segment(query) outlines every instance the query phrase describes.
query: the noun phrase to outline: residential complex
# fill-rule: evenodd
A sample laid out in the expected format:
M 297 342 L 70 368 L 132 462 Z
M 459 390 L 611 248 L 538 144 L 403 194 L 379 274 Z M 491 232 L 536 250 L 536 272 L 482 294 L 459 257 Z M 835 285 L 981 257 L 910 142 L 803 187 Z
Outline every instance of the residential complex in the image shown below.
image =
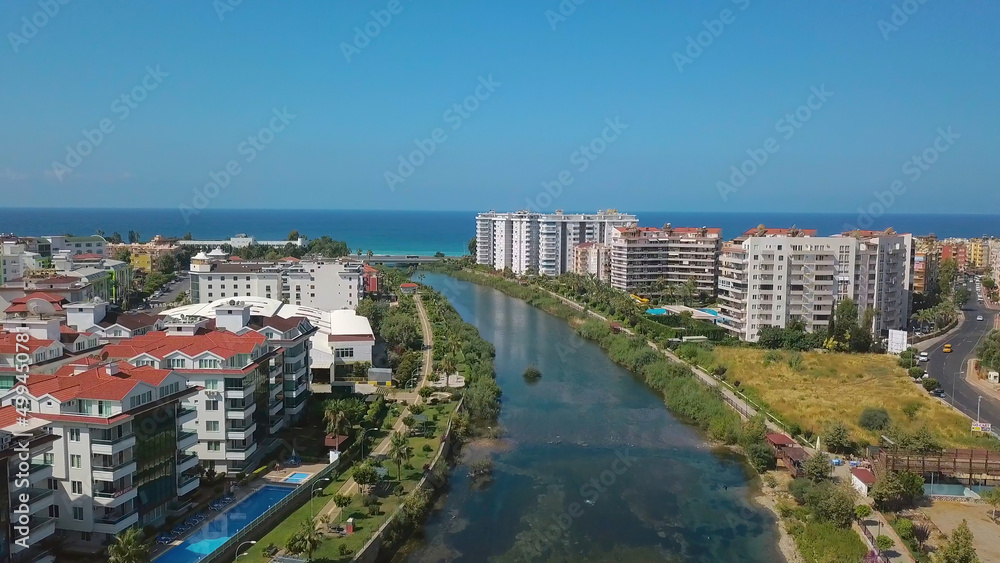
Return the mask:
M 134 269 L 149 272 L 153 270 L 157 261 L 164 256 L 175 256 L 180 253 L 181 248 L 176 242 L 165 238 L 160 235 L 156 235 L 147 243 L 108 243 L 107 252 L 114 257 L 118 251 L 128 250 L 131 265 Z
M 584 242 L 576 245 L 573 250 L 574 254 L 572 272 L 581 275 L 592 276 L 602 282 L 611 283 L 611 245 L 595 242 Z
M 589 242 L 609 244 L 615 227 L 637 226 L 636 217 L 610 209 L 593 214 L 564 214 L 560 209 L 551 214 L 533 213 L 525 210 L 509 213 L 499 213 L 492 211 L 477 215 L 477 263 L 491 266 L 498 270 L 509 269 L 517 275 L 535 273 L 554 276 L 574 271 L 575 247 L 579 244 Z
M 762 328 L 769 326 L 786 327 L 794 319 L 802 322 L 808 332 L 826 330 L 838 300 L 849 298 L 859 305 L 859 318 L 869 306 L 877 312 L 872 329 L 877 335 L 889 329 L 906 329 L 909 319 L 910 248 L 911 236 L 892 233 L 858 232 L 819 238 L 814 230 L 759 228 L 748 232 L 722 249 L 718 289 L 721 306 L 721 324 L 744 340 L 756 341 Z
M 715 293 L 718 270 L 718 261 L 722 243 L 721 228 L 676 228 L 667 223 L 663 228 L 641 227 L 618 227 L 612 230 L 611 237 L 610 284 L 616 288 L 645 296 L 662 295 L 670 286 L 679 287 L 689 284 L 695 292 L 710 295 Z
M 222 298 L 258 297 L 281 300 L 291 304 L 305 306 L 327 311 L 356 308 L 365 291 L 363 264 L 348 260 L 287 258 L 276 261 L 255 261 L 231 260 L 219 249 L 208 254 L 201 252 L 192 258 L 190 270 L 191 299 L 198 304 Z

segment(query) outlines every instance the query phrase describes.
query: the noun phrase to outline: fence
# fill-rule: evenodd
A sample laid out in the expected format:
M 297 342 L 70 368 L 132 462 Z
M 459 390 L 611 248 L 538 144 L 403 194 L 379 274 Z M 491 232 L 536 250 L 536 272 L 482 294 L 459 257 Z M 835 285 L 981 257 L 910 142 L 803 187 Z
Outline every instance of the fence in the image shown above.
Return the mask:
M 876 538 L 867 527 L 864 522 L 865 521 L 858 519 L 858 526 L 862 532 L 872 550 L 872 552 L 863 560 L 867 563 L 889 563 L 889 559 L 884 555 L 878 552 L 878 549 L 876 545 Z

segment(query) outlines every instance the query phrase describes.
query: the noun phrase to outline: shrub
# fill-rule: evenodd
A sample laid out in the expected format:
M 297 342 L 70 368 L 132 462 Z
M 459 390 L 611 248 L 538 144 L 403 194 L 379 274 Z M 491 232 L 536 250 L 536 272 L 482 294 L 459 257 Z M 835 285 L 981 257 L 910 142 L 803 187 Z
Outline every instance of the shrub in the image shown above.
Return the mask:
M 917 366 L 916 367 L 912 367 L 908 369 L 908 373 L 911 378 L 918 379 L 922 377 L 924 373 L 924 368 Z
M 524 379 L 531 381 L 539 379 L 542 375 L 540 371 L 535 365 L 530 365 L 524 370 L 523 375 Z
M 789 358 L 788 363 L 789 367 L 794 370 L 797 371 L 801 369 L 803 362 L 803 358 L 801 353 L 796 352 Z
M 773 350 L 766 352 L 763 359 L 763 364 L 766 366 L 772 363 L 778 362 L 782 360 L 782 355 L 780 352 Z
M 861 504 L 856 506 L 854 510 L 856 518 L 860 520 L 864 519 L 868 517 L 872 514 L 872 510 L 870 506 L 865 504 Z
M 929 392 L 933 391 L 939 387 L 939 383 L 937 379 L 933 378 L 929 378 L 922 381 L 922 387 Z
M 864 409 L 859 419 L 859 425 L 869 431 L 880 431 L 889 427 L 891 422 L 888 412 L 883 408 L 868 407 Z
M 431 444 L 424 444 L 422 448 L 422 451 L 427 452 L 432 452 L 433 450 L 433 448 L 429 445 Z

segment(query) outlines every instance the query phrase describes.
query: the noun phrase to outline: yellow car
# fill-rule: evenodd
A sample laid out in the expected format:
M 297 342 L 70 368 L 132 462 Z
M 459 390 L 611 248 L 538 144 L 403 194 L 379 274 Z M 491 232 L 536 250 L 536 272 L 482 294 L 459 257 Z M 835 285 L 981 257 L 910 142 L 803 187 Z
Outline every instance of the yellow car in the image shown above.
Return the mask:
M 946 344 L 945 346 L 944 344 L 943 351 L 945 353 L 951 353 L 952 351 L 952 347 L 950 344 Z

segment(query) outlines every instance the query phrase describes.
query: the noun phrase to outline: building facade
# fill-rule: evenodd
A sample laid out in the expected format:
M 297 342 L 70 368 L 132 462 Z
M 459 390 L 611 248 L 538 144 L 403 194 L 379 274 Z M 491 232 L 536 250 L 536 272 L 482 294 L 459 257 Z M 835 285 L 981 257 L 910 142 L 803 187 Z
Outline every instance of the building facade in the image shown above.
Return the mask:
M 593 276 L 599 281 L 610 283 L 611 279 L 611 245 L 593 242 L 578 243 L 574 249 L 574 255 L 572 272 L 584 276 Z
M 670 287 L 692 286 L 695 292 L 710 295 L 715 293 L 718 271 L 718 262 L 722 244 L 721 228 L 676 228 L 667 223 L 663 228 L 639 227 L 618 227 L 612 231 L 610 276 L 612 287 L 643 296 L 660 296 Z
M 560 209 L 551 214 L 533 213 L 526 210 L 509 213 L 488 212 L 477 215 L 477 263 L 491 266 L 498 270 L 509 269 L 519 275 L 531 273 L 554 276 L 574 271 L 575 247 L 581 243 L 592 242 L 609 244 L 615 227 L 634 226 L 638 224 L 634 215 L 623 214 L 610 209 L 593 214 L 564 214 Z

